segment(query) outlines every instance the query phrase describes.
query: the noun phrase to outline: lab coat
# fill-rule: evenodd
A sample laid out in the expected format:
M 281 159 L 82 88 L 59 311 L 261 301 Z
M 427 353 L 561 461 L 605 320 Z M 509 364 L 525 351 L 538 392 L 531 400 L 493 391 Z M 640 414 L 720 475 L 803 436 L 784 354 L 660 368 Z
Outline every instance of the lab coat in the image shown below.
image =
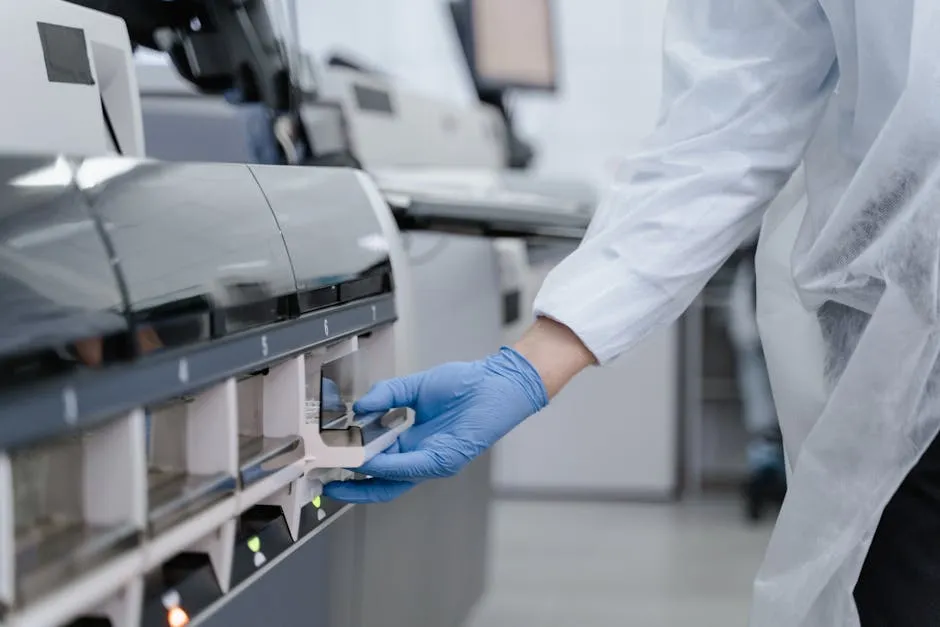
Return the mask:
M 757 265 L 760 325 L 789 461 L 790 490 L 757 582 L 751 624 L 759 627 L 858 626 L 852 592 L 881 510 L 940 427 L 940 400 L 934 400 L 933 366 L 940 352 L 940 314 L 936 259 L 940 254 L 940 196 L 930 188 L 940 156 L 940 3 L 931 0 L 672 0 L 667 13 L 662 113 L 656 130 L 620 171 L 579 249 L 548 275 L 534 309 L 569 326 L 603 364 L 678 317 L 735 248 L 763 222 Z M 805 198 L 766 211 L 800 163 L 805 162 Z M 864 316 L 868 327 L 842 319 L 821 325 L 820 309 L 832 302 Z

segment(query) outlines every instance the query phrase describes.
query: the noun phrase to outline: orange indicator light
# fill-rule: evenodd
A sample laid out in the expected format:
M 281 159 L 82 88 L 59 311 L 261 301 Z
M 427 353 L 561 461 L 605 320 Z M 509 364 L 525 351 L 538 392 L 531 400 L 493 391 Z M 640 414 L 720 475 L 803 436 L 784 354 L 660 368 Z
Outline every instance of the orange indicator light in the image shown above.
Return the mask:
M 168 611 L 168 623 L 169 627 L 185 627 L 189 622 L 189 618 L 186 612 L 182 608 L 174 607 Z

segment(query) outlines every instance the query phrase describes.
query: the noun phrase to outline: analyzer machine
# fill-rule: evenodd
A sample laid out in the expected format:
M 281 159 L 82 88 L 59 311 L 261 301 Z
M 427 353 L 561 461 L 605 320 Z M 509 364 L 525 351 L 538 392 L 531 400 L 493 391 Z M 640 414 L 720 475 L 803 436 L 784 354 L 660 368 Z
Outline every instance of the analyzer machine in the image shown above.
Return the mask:
M 366 554 L 432 550 L 432 534 L 422 534 L 417 514 L 379 534 L 368 532 L 363 512 L 321 496 L 325 481 L 362 479 L 350 471 L 393 442 L 414 420 L 409 410 L 357 416 L 351 403 L 377 380 L 411 371 L 416 332 L 413 280 L 400 233 L 407 228 L 446 228 L 440 213 L 409 202 L 393 211 L 372 177 L 357 169 L 158 161 L 147 159 L 130 36 L 122 19 L 60 0 L 34 0 L 0 9 L 0 40 L 17 47 L 0 125 L 0 491 L 0 623 L 11 627 L 295 624 L 371 627 L 395 598 L 422 624 L 440 624 L 437 614 L 458 617 L 481 593 L 482 567 L 454 588 L 461 610 L 414 602 L 417 580 L 361 567 Z M 516 235 L 544 237 L 548 230 L 536 211 L 512 222 Z M 484 233 L 494 215 L 482 213 L 469 222 Z M 571 224 L 561 239 L 579 237 L 587 220 Z M 139 3 L 148 10 L 167 3 Z

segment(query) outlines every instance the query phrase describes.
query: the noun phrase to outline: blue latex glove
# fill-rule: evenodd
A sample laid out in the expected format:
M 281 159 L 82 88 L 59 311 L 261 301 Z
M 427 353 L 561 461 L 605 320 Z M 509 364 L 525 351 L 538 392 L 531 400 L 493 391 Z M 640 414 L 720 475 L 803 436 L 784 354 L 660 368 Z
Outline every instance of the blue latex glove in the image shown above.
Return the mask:
M 331 483 L 324 487 L 325 495 L 338 500 L 357 503 L 388 501 L 398 497 L 422 480 L 453 476 L 526 418 L 542 409 L 548 402 L 547 392 L 537 371 L 527 360 L 513 349 L 504 348 L 499 352 L 477 362 L 446 364 L 421 373 L 379 383 L 354 405 L 357 414 L 386 411 L 396 407 L 411 407 L 416 413 L 416 425 L 401 435 L 395 445 L 355 471 L 373 477 L 369 480 Z

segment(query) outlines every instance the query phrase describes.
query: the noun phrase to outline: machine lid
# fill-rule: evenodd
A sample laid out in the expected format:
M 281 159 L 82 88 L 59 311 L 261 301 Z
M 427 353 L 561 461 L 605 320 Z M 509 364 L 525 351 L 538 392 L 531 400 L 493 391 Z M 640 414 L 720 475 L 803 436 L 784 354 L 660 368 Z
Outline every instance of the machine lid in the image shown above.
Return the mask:
M 433 230 L 490 236 L 515 237 L 570 241 L 578 241 L 584 236 L 593 213 L 593 203 L 557 193 L 540 193 L 534 185 L 524 186 L 503 177 L 497 172 L 440 170 L 408 169 L 372 171 L 372 175 L 403 230 Z
M 266 199 L 248 168 L 244 165 L 175 163 L 116 158 L 85 160 L 83 167 L 94 164 L 99 176 L 85 182 L 84 189 L 91 211 L 101 222 L 113 246 L 127 290 L 130 314 L 143 351 L 192 344 L 289 318 L 295 291 L 293 274 L 284 241 Z
M 389 292 L 393 289 L 389 249 L 381 224 L 355 170 L 339 168 L 286 167 L 251 165 L 251 170 L 268 200 L 283 234 L 294 270 L 300 314 Z
M 129 354 L 128 327 L 122 290 L 100 227 L 92 215 L 76 183 L 82 173 L 77 162 L 63 157 L 0 156 L 0 385 L 13 384 L 63 370 L 99 366 Z

